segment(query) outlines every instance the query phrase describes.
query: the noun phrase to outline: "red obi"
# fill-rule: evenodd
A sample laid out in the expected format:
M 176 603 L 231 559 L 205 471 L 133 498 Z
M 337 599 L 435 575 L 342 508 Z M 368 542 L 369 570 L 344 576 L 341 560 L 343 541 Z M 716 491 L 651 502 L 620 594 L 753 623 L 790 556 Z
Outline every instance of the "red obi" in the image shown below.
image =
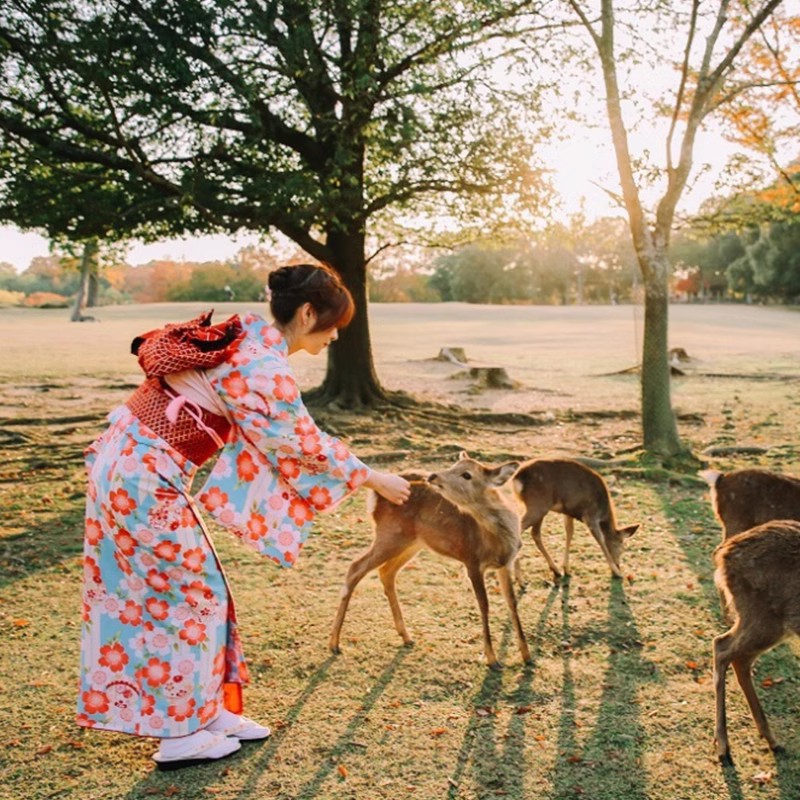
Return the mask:
M 231 424 L 222 416 L 218 415 L 189 402 L 181 407 L 173 424 L 167 416 L 167 408 L 177 395 L 164 384 L 159 377 L 147 378 L 125 403 L 131 412 L 147 427 L 190 461 L 199 466 L 213 456 L 220 448 L 219 440 L 227 442 L 231 429 Z M 217 440 L 202 427 L 210 428 L 217 436 Z

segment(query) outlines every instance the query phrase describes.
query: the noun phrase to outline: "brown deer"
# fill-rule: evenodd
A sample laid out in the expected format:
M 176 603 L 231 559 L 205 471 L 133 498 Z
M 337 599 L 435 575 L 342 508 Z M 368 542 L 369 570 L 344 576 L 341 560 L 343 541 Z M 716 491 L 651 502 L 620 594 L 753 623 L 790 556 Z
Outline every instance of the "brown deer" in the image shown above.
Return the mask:
M 800 482 L 797 478 L 759 469 L 743 469 L 725 473 L 709 469 L 699 473 L 710 486 L 711 502 L 716 516 L 723 528 L 724 539 L 769 521 L 779 519 L 791 519 L 800 520 Z
M 751 670 L 756 658 L 776 645 L 791 634 L 800 635 L 800 522 L 789 520 L 774 520 L 728 538 L 717 547 L 714 553 L 716 584 L 733 616 L 734 622 L 729 631 L 713 639 L 714 681 L 716 708 L 715 743 L 717 755 L 723 764 L 732 764 L 726 721 L 725 682 L 727 668 L 731 663 L 758 730 L 772 750 L 779 750 L 755 690 Z
M 496 670 L 500 666 L 492 644 L 488 614 L 488 599 L 484 579 L 485 570 L 496 570 L 502 592 L 510 611 L 522 658 L 526 663 L 530 663 L 530 653 L 519 617 L 509 570 L 521 545 L 518 515 L 498 489 L 513 476 L 519 464 L 511 461 L 495 467 L 485 466 L 462 452 L 457 462 L 448 469 L 432 474 L 424 481 L 419 474 L 405 474 L 412 481 L 410 498 L 402 505 L 395 505 L 371 492 L 368 506 L 374 522 L 374 540 L 370 548 L 351 563 L 346 576 L 341 599 L 328 644 L 332 652 L 339 653 L 340 631 L 353 591 L 365 575 L 377 567 L 391 609 L 396 629 L 407 646 L 413 643 L 406 628 L 396 591 L 395 582 L 397 572 L 424 548 L 462 562 L 472 584 L 481 614 L 485 657 L 488 665 Z
M 615 511 L 606 483 L 597 472 L 575 460 L 562 458 L 530 460 L 521 466 L 511 482 L 515 492 L 526 508 L 520 525 L 523 532 L 530 526 L 535 544 L 545 558 L 556 580 L 569 573 L 570 548 L 574 532 L 574 520 L 582 521 L 589 529 L 600 546 L 613 574 L 622 578 L 620 562 L 626 539 L 638 531 L 639 523 L 622 528 L 617 526 Z M 543 519 L 551 511 L 563 513 L 566 539 L 562 570 L 557 567 L 544 545 L 541 529 Z

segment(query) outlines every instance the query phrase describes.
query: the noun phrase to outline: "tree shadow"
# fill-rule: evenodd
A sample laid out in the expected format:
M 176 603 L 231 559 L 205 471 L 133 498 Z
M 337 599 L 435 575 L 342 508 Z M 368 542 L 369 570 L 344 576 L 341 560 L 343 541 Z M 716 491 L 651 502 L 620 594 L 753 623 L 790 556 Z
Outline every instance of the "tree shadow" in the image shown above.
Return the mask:
M 49 514 L 45 517 L 46 521 L 40 521 L 20 532 L 0 538 L 0 590 L 5 589 L 17 581 L 26 579 L 37 573 L 79 557 L 83 551 L 83 509 L 76 504 L 75 509 L 59 514 Z
M 320 758 L 320 765 L 315 773 L 298 791 L 294 796 L 295 800 L 311 799 L 318 796 L 325 782 L 334 770 L 344 754 L 352 748 L 356 732 L 362 727 L 376 703 L 393 679 L 398 669 L 410 651 L 406 647 L 397 650 L 391 661 L 378 678 L 339 737 Z M 249 797 L 263 798 L 263 789 L 255 784 L 256 780 L 267 768 L 298 718 L 308 699 L 325 677 L 336 656 L 329 656 L 312 678 L 303 693 L 293 705 L 286 716 L 287 724 L 271 736 L 269 742 L 250 763 L 252 777 L 244 785 L 237 795 L 237 800 L 244 800 Z
M 237 792 L 237 800 L 264 797 L 264 789 L 258 785 L 259 778 L 268 768 L 299 718 L 310 698 L 327 679 L 329 670 L 336 657 L 331 655 L 316 670 L 301 693 L 284 716 L 285 724 L 273 732 L 269 739 L 259 745 L 257 754 L 253 755 L 254 745 L 247 745 L 247 749 L 216 764 L 200 765 L 191 769 L 193 786 L 197 784 L 198 778 L 207 786 L 212 786 L 217 779 L 222 780 L 230 767 L 236 760 L 249 753 L 248 768 L 249 777 Z M 408 653 L 408 649 L 399 649 L 378 679 L 341 735 L 320 760 L 321 764 L 314 776 L 308 780 L 295 796 L 296 800 L 317 797 L 325 781 L 335 768 L 340 756 L 352 745 L 354 734 L 363 723 L 378 699 L 392 680 L 398 668 Z M 165 780 L 176 783 L 176 779 L 181 773 L 176 774 L 152 772 L 131 789 L 126 796 L 127 800 L 133 800 L 147 794 L 159 794 L 163 789 Z
M 589 797 L 595 800 L 618 798 L 647 800 L 646 772 L 641 767 L 642 746 L 646 735 L 639 719 L 637 685 L 653 679 L 653 666 L 641 657 L 638 632 L 620 581 L 612 580 L 609 591 L 608 620 L 604 636 L 610 648 L 599 712 L 592 734 L 582 747 L 578 741 L 576 721 L 577 703 L 572 667 L 573 647 L 565 646 L 563 656 L 562 714 L 558 736 L 558 757 L 555 765 L 551 798 Z M 569 616 L 569 586 L 565 585 L 562 597 L 562 640 L 567 644 L 573 642 Z
M 558 593 L 558 587 L 554 585 L 541 611 L 534 635 L 528 639 L 531 652 L 531 663 L 523 667 L 516 686 L 507 696 L 502 695 L 502 672 L 487 669 L 484 679 L 472 702 L 473 712 L 456 759 L 456 767 L 449 781 L 448 797 L 454 798 L 460 795 L 459 786 L 471 764 L 478 798 L 497 794 L 516 798 L 525 796 L 524 785 L 525 717 L 527 710 L 542 699 L 531 688 L 540 652 L 539 646 L 544 628 Z M 495 708 L 501 700 L 516 707 L 504 732 L 499 731 Z M 515 639 L 510 620 L 504 627 L 498 652 L 501 657 Z M 497 742 L 504 742 L 500 748 Z

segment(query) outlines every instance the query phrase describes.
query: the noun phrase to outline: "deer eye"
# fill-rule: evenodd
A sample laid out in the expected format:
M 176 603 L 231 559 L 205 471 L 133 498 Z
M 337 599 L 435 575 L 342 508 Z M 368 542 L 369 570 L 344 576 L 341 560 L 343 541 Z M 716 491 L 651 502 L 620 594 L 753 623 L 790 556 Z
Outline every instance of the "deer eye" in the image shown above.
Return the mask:
M 466 480 L 470 480 L 472 479 L 472 475 L 468 472 L 464 472 L 463 474 L 462 472 L 462 478 L 464 478 Z

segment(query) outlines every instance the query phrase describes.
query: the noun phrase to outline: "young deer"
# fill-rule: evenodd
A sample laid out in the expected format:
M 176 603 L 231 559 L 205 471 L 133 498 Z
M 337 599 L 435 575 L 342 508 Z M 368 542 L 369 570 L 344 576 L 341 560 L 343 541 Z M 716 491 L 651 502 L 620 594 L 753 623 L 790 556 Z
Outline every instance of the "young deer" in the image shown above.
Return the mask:
M 566 542 L 562 568 L 564 574 L 569 574 L 569 558 L 575 519 L 584 522 L 599 544 L 614 576 L 621 577 L 620 559 L 627 539 L 639 529 L 639 523 L 622 528 L 617 526 L 614 506 L 605 482 L 597 472 L 575 460 L 559 458 L 533 460 L 523 464 L 514 477 L 512 486 L 525 507 L 521 526 L 522 532 L 531 526 L 534 542 L 546 560 L 556 580 L 563 576 L 543 544 L 541 529 L 543 519 L 551 510 L 564 514 Z
M 800 479 L 760 469 L 744 469 L 725 473 L 714 470 L 704 470 L 699 473 L 711 487 L 711 503 L 715 513 L 723 528 L 724 539 L 769 521 L 779 519 L 791 519 L 800 520 Z
M 791 634 L 800 635 L 800 522 L 776 519 L 724 540 L 714 551 L 716 584 L 733 614 L 733 627 L 713 640 L 714 682 L 716 709 L 715 742 L 717 755 L 723 764 L 732 764 L 727 732 L 725 698 L 725 681 L 727 668 L 731 663 L 760 734 L 773 750 L 779 749 L 773 736 L 754 688 L 751 670 L 755 659 Z
M 518 614 L 516 600 L 509 571 L 521 545 L 518 515 L 497 490 L 513 476 L 519 464 L 512 461 L 493 468 L 470 458 L 464 451 L 454 465 L 423 480 L 419 474 L 405 474 L 412 482 L 411 497 L 400 507 L 373 493 L 369 497 L 370 510 L 374 523 L 374 540 L 370 548 L 350 564 L 342 591 L 342 597 L 330 635 L 329 646 L 334 653 L 339 653 L 340 632 L 350 599 L 357 585 L 366 574 L 377 567 L 393 615 L 395 627 L 406 645 L 413 643 L 405 625 L 395 586 L 397 572 L 424 547 L 462 562 L 465 566 L 476 596 L 482 619 L 484 650 L 488 665 L 495 669 L 500 667 L 492 643 L 488 615 L 488 600 L 484 580 L 485 570 L 497 570 L 501 589 L 511 614 L 522 658 L 526 663 L 530 662 L 530 653 Z

